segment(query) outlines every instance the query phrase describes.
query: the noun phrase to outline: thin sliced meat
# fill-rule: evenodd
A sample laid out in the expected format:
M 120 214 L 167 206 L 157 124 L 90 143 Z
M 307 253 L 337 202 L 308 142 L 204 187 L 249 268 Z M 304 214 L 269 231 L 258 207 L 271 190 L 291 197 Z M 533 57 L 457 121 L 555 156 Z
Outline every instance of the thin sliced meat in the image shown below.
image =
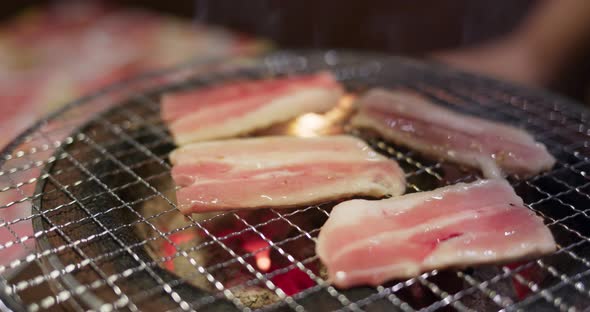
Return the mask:
M 352 120 L 352 125 L 358 128 L 372 129 L 387 139 L 428 155 L 481 169 L 484 176 L 488 178 L 497 178 L 507 174 L 532 175 L 551 168 L 556 161 L 548 152 L 543 144 L 536 142 L 530 134 L 514 127 L 454 112 L 437 105 L 414 93 L 403 91 L 389 91 L 374 88 L 359 100 L 359 112 Z
M 462 183 L 428 192 L 415 193 L 399 197 L 374 201 L 362 200 L 347 201 L 335 206 L 329 218 L 319 234 L 316 251 L 321 260 L 327 267 L 330 281 L 341 288 L 365 284 L 378 285 L 390 279 L 413 277 L 425 271 L 450 267 L 463 267 L 480 264 L 500 263 L 542 255 L 554 251 L 556 247 L 552 234 L 535 213 L 525 207 L 521 198 L 516 195 L 510 185 L 504 179 L 482 180 L 469 184 Z
M 339 98 L 342 94 L 342 89 L 330 73 L 324 72 L 319 74 L 254 81 L 234 82 L 217 86 L 187 92 L 168 94 L 163 97 L 161 113 L 163 120 L 169 123 L 169 128 L 177 144 L 181 145 L 198 141 L 231 137 L 247 133 L 289 120 L 302 114 L 312 112 L 319 113 L 327 111 L 336 105 Z
M 340 136 L 309 138 L 287 137 L 272 137 L 225 140 L 189 144 L 172 152 L 170 158 L 173 165 L 172 176 L 176 184 L 181 187 L 177 192 L 177 201 L 182 212 L 187 213 L 232 209 L 248 209 L 268 207 L 289 207 L 358 196 L 382 197 L 388 195 L 401 195 L 405 189 L 405 175 L 396 162 L 378 154 L 362 141 L 351 136 Z

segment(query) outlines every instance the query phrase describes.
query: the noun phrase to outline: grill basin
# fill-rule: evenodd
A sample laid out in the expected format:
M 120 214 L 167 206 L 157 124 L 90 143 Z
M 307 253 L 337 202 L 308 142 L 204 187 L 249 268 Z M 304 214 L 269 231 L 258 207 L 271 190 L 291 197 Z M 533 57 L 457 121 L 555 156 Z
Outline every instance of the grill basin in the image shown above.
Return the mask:
M 329 51 L 308 53 L 277 53 L 258 60 L 212 66 L 188 65 L 128 81 L 81 100 L 40 122 L 20 137 L 3 152 L 0 173 L 0 297 L 11 309 L 35 311 L 65 307 L 75 310 L 200 310 L 223 311 L 262 308 L 278 310 L 369 310 L 373 311 L 450 310 L 582 310 L 590 304 L 589 282 L 590 260 L 588 213 L 590 194 L 587 110 L 557 96 L 451 70 L 439 66 L 394 57 Z M 286 210 L 264 209 L 253 213 L 231 212 L 183 217 L 177 212 L 167 156 L 174 146 L 159 116 L 159 97 L 166 92 L 241 79 L 251 79 L 328 69 L 334 72 L 351 94 L 338 109 L 327 116 L 303 117 L 297 122 L 266 129 L 265 133 L 313 134 L 305 120 L 321 118 L 324 133 L 348 132 L 364 139 L 380 152 L 398 161 L 407 174 L 410 191 L 420 191 L 478 178 L 479 173 L 448 163 L 428 160 L 411 151 L 390 144 L 369 133 L 356 133 L 345 125 L 353 95 L 375 86 L 411 89 L 453 109 L 523 127 L 544 143 L 559 162 L 551 171 L 526 179 L 510 177 L 511 183 L 530 208 L 544 218 L 560 248 L 551 256 L 503 266 L 482 266 L 461 271 L 451 270 L 427 272 L 418 277 L 380 286 L 338 290 L 325 283 L 323 269 L 313 251 L 315 239 L 334 202 Z M 271 259 L 268 269 L 257 259 Z M 17 259 L 7 259 L 17 251 Z M 49 285 L 54 293 L 46 293 Z

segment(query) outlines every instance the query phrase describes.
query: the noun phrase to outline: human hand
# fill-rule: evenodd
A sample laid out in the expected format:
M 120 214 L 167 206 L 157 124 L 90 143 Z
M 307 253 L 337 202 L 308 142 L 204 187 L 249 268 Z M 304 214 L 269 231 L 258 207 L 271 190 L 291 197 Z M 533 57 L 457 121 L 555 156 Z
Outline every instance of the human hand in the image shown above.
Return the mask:
M 465 70 L 490 76 L 496 78 L 532 86 L 544 86 L 548 84 L 551 78 L 545 66 L 539 61 L 534 52 L 526 45 L 526 41 L 519 38 L 502 38 L 502 39 L 476 46 L 454 50 L 435 52 L 431 56 L 434 60 Z

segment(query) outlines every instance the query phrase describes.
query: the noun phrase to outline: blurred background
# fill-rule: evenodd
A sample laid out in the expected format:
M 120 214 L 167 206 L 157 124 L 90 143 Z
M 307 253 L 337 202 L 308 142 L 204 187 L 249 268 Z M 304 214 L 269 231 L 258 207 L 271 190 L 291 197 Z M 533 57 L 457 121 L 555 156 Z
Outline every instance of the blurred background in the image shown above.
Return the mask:
M 415 0 L 411 1 L 375 0 L 274 1 L 270 0 L 212 0 L 42 1 L 4 1 L 0 7 L 0 146 L 4 145 L 35 120 L 71 100 L 119 80 L 145 71 L 177 64 L 190 59 L 206 61 L 214 59 L 255 55 L 279 48 L 341 48 L 379 51 L 428 59 L 527 85 L 544 88 L 587 102 L 590 62 L 586 59 L 590 34 L 588 1 L 515 0 L 507 1 L 481 0 Z

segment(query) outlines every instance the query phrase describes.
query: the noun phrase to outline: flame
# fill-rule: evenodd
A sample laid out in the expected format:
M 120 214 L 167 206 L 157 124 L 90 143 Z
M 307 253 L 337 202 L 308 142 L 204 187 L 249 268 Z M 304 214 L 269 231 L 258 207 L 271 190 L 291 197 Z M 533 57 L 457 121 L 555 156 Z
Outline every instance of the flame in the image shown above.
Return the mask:
M 303 137 L 311 137 L 328 134 L 335 131 L 338 127 L 338 125 L 348 118 L 352 110 L 355 97 L 351 95 L 346 95 L 340 99 L 338 103 L 334 108 L 323 114 L 310 113 L 302 115 L 294 120 L 290 123 L 287 132 L 291 134 Z
M 192 231 L 185 231 L 183 232 L 175 233 L 170 235 L 169 238 L 171 241 L 177 245 L 186 242 L 193 240 L 197 236 L 196 232 Z M 169 257 L 173 256 L 177 252 L 176 248 L 165 240 L 163 243 L 163 251 L 165 257 Z M 173 271 L 175 267 L 173 259 L 170 259 L 163 264 L 168 270 Z
M 303 137 L 311 137 L 318 136 L 323 128 L 327 125 L 328 122 L 325 117 L 318 114 L 313 113 L 309 113 L 301 116 L 296 119 L 291 126 L 289 130 L 294 134 Z
M 271 280 L 274 284 L 289 296 L 291 296 L 316 285 L 316 283 L 310 278 L 308 274 L 298 268 L 293 268 L 285 273 L 274 276 Z
M 265 272 L 269 270 L 271 266 L 271 260 L 269 256 L 267 255 L 265 256 L 261 254 L 263 253 L 259 253 L 257 254 L 256 255 L 257 260 L 256 258 L 257 265 L 261 271 Z
M 518 274 L 526 281 L 532 281 L 534 282 L 540 280 L 539 276 L 538 267 L 532 266 L 528 266 L 521 268 L 528 263 L 525 261 L 521 261 L 515 262 L 505 265 L 508 269 L 513 270 L 519 269 Z M 517 297 L 522 301 L 532 293 L 531 289 L 525 284 L 518 280 L 515 275 L 512 279 L 512 284 L 516 293 Z
M 244 243 L 243 249 L 249 252 L 255 252 L 254 256 L 256 260 L 256 264 L 259 270 L 263 272 L 267 272 L 271 268 L 271 264 L 270 251 L 269 244 L 265 241 L 261 239 L 253 239 Z

